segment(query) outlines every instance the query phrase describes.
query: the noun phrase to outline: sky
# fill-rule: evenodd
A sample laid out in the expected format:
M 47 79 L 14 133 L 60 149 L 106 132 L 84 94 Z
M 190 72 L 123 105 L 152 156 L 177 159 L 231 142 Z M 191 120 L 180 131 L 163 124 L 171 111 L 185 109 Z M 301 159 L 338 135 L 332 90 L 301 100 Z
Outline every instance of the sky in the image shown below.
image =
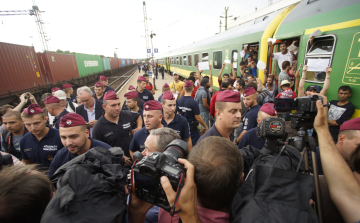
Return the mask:
M 36 0 L 36 4 L 40 10 L 45 12 L 41 14 L 46 32 L 49 46 L 51 51 L 60 50 L 73 52 L 102 55 L 110 57 L 116 52 L 119 58 L 146 58 L 146 50 L 143 5 L 143 0 L 104 0 L 100 1 L 90 0 L 64 0 L 60 1 L 48 0 Z M 224 26 L 224 19 L 219 17 L 225 15 L 225 7 L 229 7 L 228 15 L 241 18 L 263 8 L 269 6 L 269 0 L 176 0 L 146 0 L 146 9 L 148 20 L 148 35 L 153 31 L 156 35 L 153 39 L 153 47 L 158 49 L 160 54 L 174 50 L 214 35 L 219 32 L 219 24 L 221 19 Z M 26 15 L 17 15 L 15 16 L 0 16 L 0 42 L 4 42 L 35 47 L 36 52 L 43 52 L 34 16 Z M 28 10 L 32 8 L 33 0 L 9 0 L 0 2 L 0 11 L 11 10 Z M 281 0 L 272 0 L 273 4 Z M 149 44 L 151 49 L 151 40 Z

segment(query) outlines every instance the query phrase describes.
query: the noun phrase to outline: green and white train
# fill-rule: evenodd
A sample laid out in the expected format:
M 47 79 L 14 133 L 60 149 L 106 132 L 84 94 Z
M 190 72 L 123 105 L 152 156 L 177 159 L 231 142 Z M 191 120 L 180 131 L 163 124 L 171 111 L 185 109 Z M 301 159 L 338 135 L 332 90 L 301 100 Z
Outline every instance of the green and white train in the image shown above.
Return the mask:
M 287 7 L 283 9 L 242 24 L 226 31 L 198 42 L 164 54 L 156 58 L 157 62 L 165 66 L 167 70 L 174 71 L 185 77 L 189 76 L 190 72 L 196 71 L 195 63 L 209 61 L 213 70 L 220 70 L 224 60 L 228 60 L 239 65 L 240 59 L 238 55 L 245 45 L 258 46 L 259 60 L 266 62 L 268 70 L 277 75 L 280 71 L 275 61 L 268 58 L 268 37 L 277 39 L 274 48 L 274 52 L 279 52 L 279 42 L 285 41 L 290 45 L 294 39 L 299 39 L 298 66 L 302 63 L 306 64 L 310 58 L 329 59 L 329 64 L 333 70 L 331 74 L 330 87 L 327 94 L 329 100 L 337 100 L 337 89 L 343 85 L 349 85 L 352 89 L 352 95 L 350 99 L 356 108 L 353 118 L 360 117 L 360 100 L 355 98 L 360 98 L 360 4 L 359 0 L 304 0 L 299 3 Z M 306 79 L 306 86 L 314 84 L 322 86 L 324 81 L 324 76 L 308 71 Z M 314 39 L 314 44 L 309 48 L 309 35 L 318 29 L 323 33 Z M 218 89 L 217 72 L 213 72 L 214 76 L 214 87 Z M 230 73 L 230 65 L 227 64 L 223 73 Z M 258 77 L 263 79 L 264 75 L 262 71 L 258 69 Z M 209 71 L 204 71 L 204 75 L 209 75 Z

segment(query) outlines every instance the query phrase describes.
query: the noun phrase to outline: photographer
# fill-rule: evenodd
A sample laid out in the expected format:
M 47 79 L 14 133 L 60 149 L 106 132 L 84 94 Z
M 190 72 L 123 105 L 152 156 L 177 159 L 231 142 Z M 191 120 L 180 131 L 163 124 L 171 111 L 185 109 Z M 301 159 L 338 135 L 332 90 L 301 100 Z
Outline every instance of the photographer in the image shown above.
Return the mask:
M 318 112 L 314 122 L 314 127 L 318 135 L 319 147 L 321 155 L 321 160 L 324 173 L 330 192 L 330 196 L 346 222 L 358 222 L 360 219 L 360 214 L 359 210 L 360 206 L 360 186 L 351 170 L 335 145 L 331 134 L 328 127 L 328 109 L 324 108 L 322 102 L 317 100 L 317 106 Z M 327 98 L 323 96 L 323 104 L 327 103 Z

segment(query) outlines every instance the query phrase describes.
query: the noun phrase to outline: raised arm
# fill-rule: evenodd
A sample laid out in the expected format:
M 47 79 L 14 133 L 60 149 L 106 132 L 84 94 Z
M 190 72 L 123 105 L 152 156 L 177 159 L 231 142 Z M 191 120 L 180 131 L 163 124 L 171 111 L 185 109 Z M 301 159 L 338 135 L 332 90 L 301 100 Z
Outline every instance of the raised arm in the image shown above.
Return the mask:
M 230 63 L 231 70 L 232 72 L 232 76 L 230 78 L 234 80 L 236 79 L 236 72 L 234 68 L 232 63 Z
M 213 84 L 213 76 L 212 71 L 210 63 L 209 66 L 210 76 L 209 79 L 210 85 L 212 88 Z
M 197 73 L 198 77 L 197 75 L 199 82 L 200 83 L 201 83 L 202 77 L 201 73 L 203 72 L 199 70 L 198 65 L 196 65 Z
M 322 95 L 326 95 L 330 84 L 330 75 L 332 71 L 332 68 L 331 67 L 327 67 L 326 72 L 326 76 L 323 87 L 320 93 Z
M 300 75 L 299 71 L 296 71 L 295 76 L 295 88 L 296 92 L 298 92 L 299 95 L 299 89 Z
M 304 88 L 306 76 L 307 69 L 307 65 L 306 64 L 303 68 L 302 76 L 299 84 L 298 93 L 298 97 L 306 96 L 305 95 L 305 90 Z
M 225 67 L 226 63 L 223 63 L 221 70 L 219 72 L 218 76 L 218 80 L 222 80 L 222 73 Z
M 271 41 L 269 43 L 268 41 L 269 48 L 268 53 L 268 57 L 273 57 L 274 55 L 272 51 L 273 51 L 273 45 Z

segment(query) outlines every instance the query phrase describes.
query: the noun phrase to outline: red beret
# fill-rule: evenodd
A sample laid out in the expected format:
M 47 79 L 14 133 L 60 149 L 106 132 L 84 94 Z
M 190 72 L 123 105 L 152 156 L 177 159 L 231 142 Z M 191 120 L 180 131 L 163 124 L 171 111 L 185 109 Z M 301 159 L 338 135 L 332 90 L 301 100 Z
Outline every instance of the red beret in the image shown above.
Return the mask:
M 150 101 L 146 101 L 143 106 L 143 110 L 145 111 L 156 110 L 160 110 L 160 111 L 162 110 L 162 106 L 161 105 L 158 101 L 154 100 L 148 100 Z
M 243 93 L 243 95 L 244 97 L 252 95 L 252 94 L 256 94 L 256 90 L 252 87 L 249 87 L 245 89 Z
M 41 107 L 37 104 L 30 104 L 25 110 L 24 108 L 24 113 L 28 115 L 33 115 L 37 114 L 42 113 L 44 112 Z
M 139 76 L 138 79 L 140 81 L 146 81 L 145 77 L 141 76 Z
M 59 98 L 52 95 L 51 95 L 46 98 L 45 99 L 44 104 L 48 104 L 59 103 L 60 101 L 60 99 Z
M 59 127 L 73 127 L 77 126 L 86 125 L 86 122 L 83 117 L 76 113 L 69 113 L 65 115 L 60 119 Z
M 115 100 L 119 99 L 118 95 L 113 91 L 111 90 L 107 92 L 106 92 L 104 96 L 103 100 Z
M 163 94 L 162 99 L 170 100 L 174 100 L 175 98 L 171 91 L 165 91 Z
M 128 90 L 132 90 L 136 88 L 135 87 L 131 85 L 128 87 Z
M 273 103 L 266 103 L 258 110 L 261 111 L 262 111 L 271 116 L 276 116 L 277 114 L 277 112 L 275 108 Z
M 184 85 L 184 87 L 192 87 L 193 85 L 191 81 L 187 80 Z
M 127 99 L 131 99 L 139 97 L 138 96 L 138 92 L 136 91 L 131 91 L 127 93 L 123 96 Z
M 163 86 L 163 88 L 169 88 L 169 86 L 166 82 Z
M 344 122 L 340 127 L 340 131 L 347 130 L 360 130 L 360 118 L 355 118 Z
M 73 85 L 71 84 L 64 84 L 62 87 L 63 89 L 68 88 L 72 88 Z
M 95 83 L 95 87 L 103 87 L 103 84 L 99 81 Z
M 58 87 L 53 87 L 52 89 L 51 87 L 51 92 L 56 92 L 54 91 L 62 90 Z
M 99 79 L 105 81 L 108 79 L 103 75 L 101 75 Z
M 236 103 L 241 102 L 241 98 L 240 93 L 236 91 L 226 90 L 218 93 L 216 98 L 216 102 L 234 102 Z

